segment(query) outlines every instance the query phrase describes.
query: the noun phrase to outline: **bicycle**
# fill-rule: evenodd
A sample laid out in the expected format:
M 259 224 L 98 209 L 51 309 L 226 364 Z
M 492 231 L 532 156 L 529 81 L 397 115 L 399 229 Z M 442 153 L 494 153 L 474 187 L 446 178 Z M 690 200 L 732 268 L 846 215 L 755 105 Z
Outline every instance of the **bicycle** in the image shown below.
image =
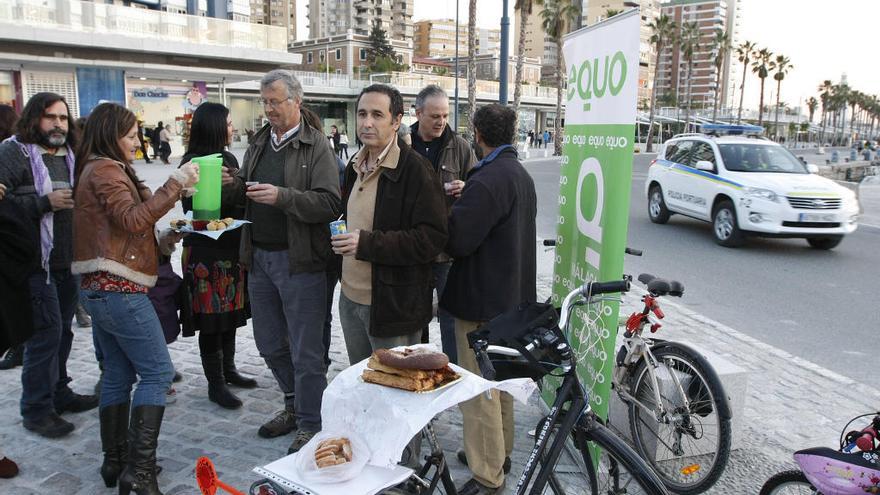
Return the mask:
M 716 483 L 725 469 L 730 454 L 732 413 L 720 379 L 711 365 L 699 352 L 684 344 L 645 336 L 643 331 L 648 325 L 652 334 L 661 328 L 661 323 L 652 320 L 665 318 L 657 298 L 664 296 L 681 297 L 685 288 L 680 282 L 661 279 L 649 274 L 641 274 L 638 280 L 647 286 L 648 293 L 642 297 L 644 308 L 625 319 L 623 341 L 616 355 L 611 387 L 628 408 L 628 419 L 636 452 L 648 462 L 669 490 L 682 495 L 691 495 L 704 492 Z M 627 247 L 624 253 L 641 257 L 641 251 Z M 543 246 L 555 248 L 556 240 L 544 239 Z M 715 433 L 707 436 L 709 426 Z
M 681 283 L 643 274 L 637 279 L 647 286 L 648 292 L 642 297 L 643 309 L 632 314 L 625 320 L 622 344 L 617 352 L 611 387 L 628 407 L 628 418 L 635 450 L 648 461 L 669 490 L 684 495 L 702 493 L 716 483 L 728 463 L 731 445 L 731 409 L 719 377 L 708 361 L 698 352 L 685 344 L 653 338 L 644 334 L 647 326 L 653 335 L 662 325 L 657 321 L 665 317 L 657 299 L 663 296 L 681 297 L 685 288 Z
M 817 495 L 852 495 L 870 493 L 880 493 L 880 453 L 877 440 L 880 429 L 880 413 L 869 413 L 852 418 L 842 430 L 837 450 L 825 447 L 811 448 L 795 452 L 793 457 L 801 469 L 783 471 L 771 476 L 761 488 L 760 495 L 804 494 Z M 844 433 L 855 420 L 875 414 L 870 425 L 859 431 Z
M 502 314 L 468 335 L 468 340 L 476 355 L 482 375 L 489 380 L 528 377 L 537 381 L 547 375 L 563 377 L 549 412 L 537 425 L 535 445 L 517 482 L 515 493 L 521 495 L 527 492 L 532 495 L 541 494 L 547 486 L 556 495 L 564 494 L 565 490 L 553 471 L 567 438 L 571 438 L 583 459 L 592 494 L 637 494 L 660 495 L 669 493 L 651 468 L 622 440 L 609 430 L 590 408 L 589 397 L 576 372 L 576 361 L 568 340 L 567 332 L 572 310 L 602 294 L 620 293 L 630 290 L 630 280 L 624 279 L 617 281 L 585 284 L 571 291 L 565 298 L 559 313 L 549 304 L 530 303 Z

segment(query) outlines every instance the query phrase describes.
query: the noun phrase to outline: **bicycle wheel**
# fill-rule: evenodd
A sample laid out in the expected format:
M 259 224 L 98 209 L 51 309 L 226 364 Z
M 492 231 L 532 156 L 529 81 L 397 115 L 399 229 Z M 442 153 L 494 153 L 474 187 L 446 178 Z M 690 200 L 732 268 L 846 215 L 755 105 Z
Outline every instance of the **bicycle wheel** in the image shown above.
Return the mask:
M 629 420 L 636 451 L 649 462 L 667 487 L 672 491 L 684 495 L 703 493 L 718 480 L 727 464 L 731 442 L 731 430 L 730 419 L 721 417 L 718 410 L 727 410 L 726 396 L 717 375 L 704 370 L 700 360 L 694 358 L 690 349 L 677 346 L 652 347 L 657 363 L 656 374 L 660 400 L 668 413 L 662 418 L 647 363 L 643 359 L 637 366 L 630 382 L 630 392 L 641 405 L 655 412 L 651 414 L 634 402 L 629 404 Z M 682 388 L 690 406 L 686 407 L 681 392 Z M 681 387 L 676 384 L 676 376 Z
M 798 470 L 791 470 L 778 473 L 772 476 L 765 482 L 760 491 L 760 495 L 822 495 L 806 478 L 802 471 Z
M 593 495 L 667 495 L 668 493 L 662 482 L 647 464 L 621 439 L 604 426 L 594 421 L 591 426 L 583 431 L 582 441 L 576 441 L 588 471 Z M 592 451 L 585 442 L 591 442 L 600 449 L 596 471 L 590 469 L 594 464 Z

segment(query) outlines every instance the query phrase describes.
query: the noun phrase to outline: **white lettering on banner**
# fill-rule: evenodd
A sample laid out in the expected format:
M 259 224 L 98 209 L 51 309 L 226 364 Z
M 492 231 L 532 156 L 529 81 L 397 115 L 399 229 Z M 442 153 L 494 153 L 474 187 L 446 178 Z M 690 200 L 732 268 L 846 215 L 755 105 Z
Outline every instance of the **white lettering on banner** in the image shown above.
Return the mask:
M 581 233 L 601 246 L 602 242 L 602 229 L 600 222 L 602 217 L 604 202 L 604 178 L 600 162 L 593 156 L 583 161 L 578 175 L 576 202 L 576 216 L 578 229 Z M 588 175 L 594 175 L 597 183 L 595 203 L 595 212 L 592 219 L 584 218 L 581 207 L 582 201 L 583 183 Z M 600 253 L 588 245 L 585 249 L 584 260 L 598 271 L 600 264 Z

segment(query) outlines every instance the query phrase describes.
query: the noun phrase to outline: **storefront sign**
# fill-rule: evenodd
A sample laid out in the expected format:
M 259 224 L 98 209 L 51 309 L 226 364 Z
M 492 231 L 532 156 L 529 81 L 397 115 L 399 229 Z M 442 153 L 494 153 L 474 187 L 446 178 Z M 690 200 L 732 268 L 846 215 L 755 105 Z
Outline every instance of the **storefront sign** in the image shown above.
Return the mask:
M 603 281 L 620 280 L 623 273 L 623 258 L 626 245 L 637 99 L 639 56 L 639 25 L 638 8 L 609 20 L 569 34 L 565 39 L 564 49 L 568 78 L 560 192 L 556 255 L 554 271 L 553 298 L 556 305 L 572 289 L 587 281 Z M 603 418 L 607 417 L 617 329 L 619 302 L 613 301 L 579 307 L 573 312 L 569 330 L 578 363 L 578 372 L 589 391 L 593 410 Z
M 141 99 L 147 101 L 155 101 L 165 99 L 169 97 L 169 93 L 165 89 L 159 88 L 142 88 L 133 90 L 133 97 Z

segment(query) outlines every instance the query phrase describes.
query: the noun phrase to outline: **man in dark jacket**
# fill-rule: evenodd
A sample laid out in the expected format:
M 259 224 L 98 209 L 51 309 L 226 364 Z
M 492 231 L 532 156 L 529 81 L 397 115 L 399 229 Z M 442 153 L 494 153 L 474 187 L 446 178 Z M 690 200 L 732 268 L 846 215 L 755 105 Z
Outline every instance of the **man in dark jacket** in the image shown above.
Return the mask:
M 339 312 L 350 364 L 368 358 L 374 349 L 419 343 L 422 330 L 432 318 L 432 282 L 431 263 L 441 251 L 447 238 L 446 211 L 440 182 L 427 161 L 396 136 L 404 110 L 401 94 L 390 86 L 375 84 L 364 89 L 357 100 L 357 130 L 364 147 L 353 157 L 346 170 L 343 204 L 349 233 L 333 236 L 334 252 L 343 256 L 342 279 Z
M 536 298 L 536 194 L 533 180 L 518 160 L 514 146 L 514 111 L 497 103 L 477 109 L 473 118 L 476 140 L 485 158 L 472 169 L 461 196 L 453 206 L 449 222 L 449 240 L 445 249 L 454 259 L 440 305 L 454 315 L 459 365 L 478 374 L 479 368 L 466 336 L 481 324 L 522 302 L 534 302 Z M 458 492 L 463 495 L 500 493 L 504 485 L 504 474 L 509 468 L 509 456 L 512 449 L 513 413 L 511 396 L 493 390 L 490 399 L 483 394 L 462 404 L 464 452 L 460 457 L 467 462 L 474 476 Z
M 416 114 L 418 121 L 410 127 L 411 131 L 412 148 L 430 161 L 435 172 L 443 183 L 446 196 L 447 216 L 451 211 L 452 205 L 460 195 L 468 173 L 477 161 L 476 157 L 470 145 L 448 126 L 449 108 L 449 98 L 445 91 L 437 85 L 429 85 L 419 92 L 415 101 Z M 447 354 L 452 362 L 457 362 L 453 317 L 442 308 L 438 313 L 440 325 L 443 352 Z M 452 259 L 445 253 L 441 253 L 435 260 L 432 266 L 434 281 L 439 300 L 443 293 Z M 427 327 L 421 339 L 427 342 Z
M 14 136 L 0 144 L 0 182 L 8 186 L 7 197 L 3 200 L 16 203 L 39 232 L 40 246 L 40 262 L 31 272 L 27 282 L 31 291 L 34 326 L 34 335 L 26 342 L 22 372 L 21 412 L 25 428 L 47 438 L 61 437 L 73 431 L 75 425 L 60 418 L 59 413 L 84 411 L 98 407 L 97 396 L 76 394 L 70 389 L 66 366 L 73 340 L 71 325 L 78 297 L 78 278 L 71 274 L 73 243 L 73 187 L 74 165 L 73 147 L 76 143 L 71 113 L 64 98 L 54 93 L 38 93 L 29 100 L 23 111 Z
M 259 429 L 258 434 L 267 438 L 276 437 L 298 429 L 288 453 L 296 452 L 321 429 L 321 400 L 326 384 L 322 333 L 326 304 L 326 268 L 330 255 L 328 223 L 337 219 L 340 211 L 338 171 L 335 158 L 326 139 L 319 131 L 302 121 L 300 108 L 303 95 L 302 85 L 288 70 L 272 70 L 261 79 L 261 98 L 269 123 L 256 133 L 245 154 L 242 167 L 233 178 L 225 168 L 223 181 L 226 186 L 235 188 L 238 201 L 245 205 L 245 217 L 253 222 L 243 230 L 240 262 L 249 269 L 248 285 L 256 346 L 272 372 L 285 396 L 285 409 Z

